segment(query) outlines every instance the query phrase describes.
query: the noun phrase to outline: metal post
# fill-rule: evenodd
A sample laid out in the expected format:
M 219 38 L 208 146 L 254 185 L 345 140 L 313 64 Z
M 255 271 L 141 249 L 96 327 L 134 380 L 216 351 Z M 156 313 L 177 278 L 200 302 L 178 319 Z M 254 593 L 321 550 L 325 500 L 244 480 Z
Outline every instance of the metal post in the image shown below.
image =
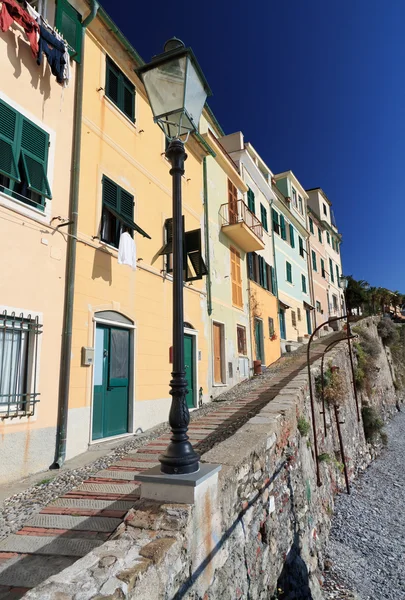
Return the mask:
M 183 303 L 183 229 L 181 188 L 184 171 L 184 163 L 187 158 L 183 143 L 179 138 L 171 141 L 165 154 L 171 163 L 173 212 L 173 365 L 172 378 L 170 382 L 172 401 L 169 416 L 169 422 L 172 433 L 171 440 L 164 454 L 159 457 L 162 472 L 168 474 L 186 474 L 198 471 L 199 467 L 199 457 L 192 447 L 187 434 L 190 417 L 186 401 L 187 389 L 184 361 L 184 326 Z

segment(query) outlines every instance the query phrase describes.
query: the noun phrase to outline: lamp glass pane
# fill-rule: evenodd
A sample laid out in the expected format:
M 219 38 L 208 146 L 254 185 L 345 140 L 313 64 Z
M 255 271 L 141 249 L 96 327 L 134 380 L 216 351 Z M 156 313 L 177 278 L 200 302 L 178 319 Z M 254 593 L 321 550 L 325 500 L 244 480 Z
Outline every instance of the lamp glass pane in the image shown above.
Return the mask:
M 198 127 L 200 118 L 206 99 L 207 95 L 199 76 L 190 58 L 187 58 L 188 66 L 187 64 L 186 81 L 185 108 L 192 119 L 197 129 Z
M 169 114 L 165 119 L 159 119 L 159 123 L 163 129 L 166 136 L 172 139 L 186 134 L 194 129 L 193 125 L 186 114 L 181 110 L 176 113 Z
M 186 56 L 180 58 L 176 58 L 147 71 L 143 75 L 143 80 L 150 100 L 152 111 L 155 117 L 175 111 L 183 108 L 186 64 Z

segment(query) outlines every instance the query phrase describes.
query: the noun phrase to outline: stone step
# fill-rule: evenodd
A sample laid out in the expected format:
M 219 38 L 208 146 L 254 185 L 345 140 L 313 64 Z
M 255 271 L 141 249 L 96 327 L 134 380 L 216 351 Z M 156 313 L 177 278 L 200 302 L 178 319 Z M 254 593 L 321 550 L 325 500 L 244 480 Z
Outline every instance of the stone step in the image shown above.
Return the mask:
M 133 481 L 135 480 L 135 476 L 138 471 L 133 471 L 115 470 L 109 469 L 100 471 L 93 476 L 96 478 L 115 479 Z
M 73 493 L 80 494 L 80 492 L 91 492 L 99 494 L 113 494 L 128 495 L 133 493 L 139 488 L 139 484 L 120 484 L 98 483 L 84 483 L 74 490 L 72 490 Z
M 48 507 L 61 507 L 94 510 L 117 510 L 126 511 L 133 507 L 135 501 L 130 501 L 120 500 L 116 501 L 92 499 L 70 498 L 62 497 L 48 505 Z
M 49 577 L 58 573 L 64 569 L 72 565 L 77 560 L 76 557 L 54 556 L 44 556 L 25 555 L 14 557 L 0 565 L 0 585 L 31 588 L 36 586 Z
M 112 532 L 119 526 L 122 520 L 118 518 L 100 517 L 96 516 L 92 517 L 63 515 L 39 514 L 25 523 L 25 527 L 32 527 L 56 529 L 85 531 L 104 532 Z
M 159 461 L 122 461 L 119 463 L 117 463 L 117 466 L 132 466 L 138 468 L 144 469 L 151 468 L 159 464 Z
M 14 552 L 28 554 L 71 556 L 81 557 L 87 554 L 104 543 L 103 540 L 85 539 L 76 538 L 72 539 L 65 538 L 63 536 L 27 536 L 12 534 L 0 542 L 0 551 L 9 552 Z

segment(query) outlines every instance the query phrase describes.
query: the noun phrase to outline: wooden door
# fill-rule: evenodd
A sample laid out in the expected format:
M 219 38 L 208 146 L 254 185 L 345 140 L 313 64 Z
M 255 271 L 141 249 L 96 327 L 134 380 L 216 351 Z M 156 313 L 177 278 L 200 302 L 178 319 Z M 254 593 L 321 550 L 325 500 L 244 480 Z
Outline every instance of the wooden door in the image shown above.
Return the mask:
M 214 383 L 223 383 L 222 376 L 222 338 L 221 331 L 222 327 L 220 324 L 214 323 L 213 326 L 214 353 Z
M 229 179 L 228 181 L 228 199 L 229 221 L 230 224 L 234 224 L 238 222 L 238 214 L 237 193 L 237 189 Z

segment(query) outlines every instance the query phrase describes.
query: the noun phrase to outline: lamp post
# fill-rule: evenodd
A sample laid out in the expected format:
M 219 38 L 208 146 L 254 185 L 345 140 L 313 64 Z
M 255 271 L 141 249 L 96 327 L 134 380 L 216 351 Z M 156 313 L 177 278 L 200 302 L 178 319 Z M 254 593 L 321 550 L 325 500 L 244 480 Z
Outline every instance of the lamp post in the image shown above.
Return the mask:
M 143 81 L 155 121 L 163 131 L 169 143 L 165 155 L 171 163 L 173 218 L 173 369 L 170 384 L 172 400 L 169 416 L 169 422 L 172 433 L 171 440 L 164 454 L 159 457 L 163 474 L 183 475 L 196 472 L 199 468 L 199 457 L 192 447 L 187 434 L 190 417 L 186 401 L 187 389 L 184 360 L 183 275 L 184 266 L 181 179 L 184 173 L 184 163 L 187 158 L 184 145 L 191 133 L 197 131 L 200 118 L 207 96 L 211 95 L 211 91 L 192 51 L 176 38 L 172 38 L 165 44 L 163 53 L 154 57 L 151 62 L 137 69 L 137 73 Z
M 349 280 L 348 277 L 341 275 L 338 280 L 339 285 L 343 289 L 345 304 L 346 315 L 347 335 L 349 354 L 352 375 L 353 381 L 353 387 L 356 404 L 357 418 L 360 423 L 360 413 L 357 392 L 357 390 L 354 373 L 354 368 L 352 348 L 350 339 L 352 338 L 350 325 L 349 318 L 349 313 L 347 303 L 347 289 Z

